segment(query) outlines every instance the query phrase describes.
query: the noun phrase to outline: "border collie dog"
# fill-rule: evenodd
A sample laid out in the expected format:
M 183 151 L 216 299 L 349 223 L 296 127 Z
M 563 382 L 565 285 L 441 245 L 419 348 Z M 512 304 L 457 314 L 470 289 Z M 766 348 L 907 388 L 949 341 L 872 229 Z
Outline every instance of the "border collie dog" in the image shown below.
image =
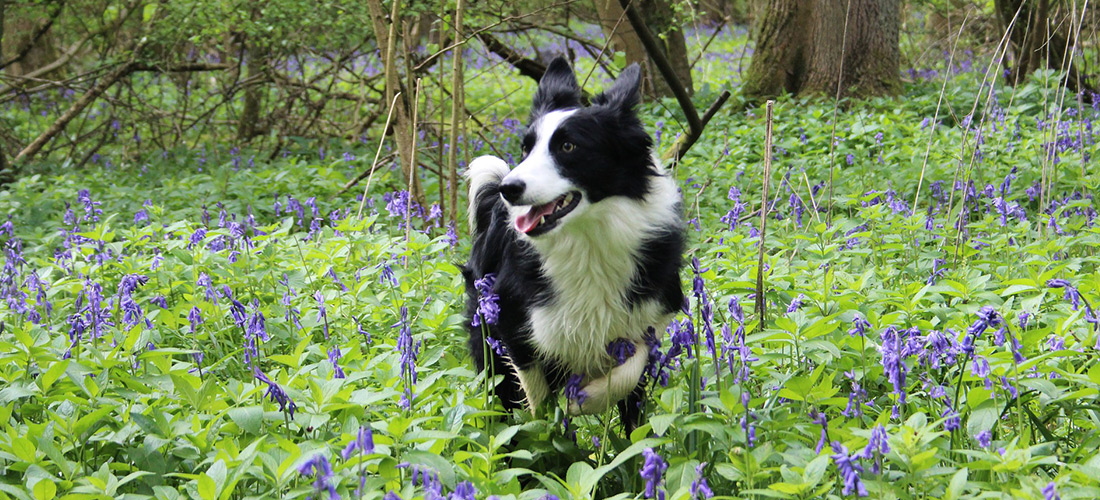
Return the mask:
M 505 376 L 495 392 L 508 410 L 526 405 L 532 411 L 562 387 L 574 386 L 568 409 L 571 415 L 600 413 L 616 403 L 628 431 L 639 423 L 645 387 L 643 377 L 650 355 L 646 337 L 663 331 L 684 300 L 679 276 L 685 237 L 679 189 L 652 153 L 652 141 L 633 109 L 639 102 L 640 70 L 631 64 L 610 88 L 593 98 L 588 108 L 581 105 L 581 92 L 571 66 L 560 56 L 549 65 L 534 96 L 529 123 L 522 141 L 523 159 L 512 171 L 501 159 L 485 155 L 472 161 L 466 173 L 469 184 L 469 221 L 474 241 L 469 261 L 463 268 L 468 297 L 469 348 L 480 371 L 490 362 L 495 374 Z M 479 294 L 474 283 L 491 273 L 496 275 L 491 290 L 498 296 L 499 316 L 494 324 L 474 326 Z M 497 349 L 486 348 L 485 331 L 492 340 Z

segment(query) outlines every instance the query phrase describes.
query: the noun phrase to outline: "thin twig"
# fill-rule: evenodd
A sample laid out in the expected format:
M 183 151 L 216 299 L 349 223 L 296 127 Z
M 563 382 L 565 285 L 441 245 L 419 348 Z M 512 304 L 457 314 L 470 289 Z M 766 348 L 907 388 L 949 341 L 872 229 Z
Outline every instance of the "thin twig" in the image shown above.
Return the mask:
M 774 100 L 766 100 L 764 167 L 762 201 L 760 227 L 759 251 L 756 287 L 755 306 L 759 321 L 758 328 L 763 329 L 766 321 L 766 302 L 764 298 L 764 262 L 766 235 L 766 226 L 769 200 L 768 195 L 771 171 L 772 148 L 773 112 Z

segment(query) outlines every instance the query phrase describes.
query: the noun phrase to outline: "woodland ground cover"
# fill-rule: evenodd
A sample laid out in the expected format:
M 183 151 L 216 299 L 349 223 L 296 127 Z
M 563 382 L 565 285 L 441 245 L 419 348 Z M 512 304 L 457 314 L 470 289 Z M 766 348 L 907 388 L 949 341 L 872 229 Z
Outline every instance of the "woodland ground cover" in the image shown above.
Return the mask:
M 962 52 L 911 70 L 904 97 L 843 103 L 833 134 L 831 100 L 787 98 L 777 103 L 776 140 L 766 238 L 759 237 L 764 132 L 761 109 L 729 105 L 677 169 L 692 233 L 684 284 L 692 292 L 688 308 L 661 336 L 644 426 L 624 437 L 611 415 L 567 419 L 563 413 L 502 415 L 466 354 L 460 264 L 469 245 L 463 228 L 441 223 L 439 210 L 411 203 L 395 170 L 379 172 L 365 198 L 334 193 L 369 163 L 378 138 L 357 143 L 293 144 L 275 157 L 197 140 L 191 150 L 161 151 L 141 141 L 143 122 L 118 120 L 119 142 L 78 172 L 48 161 L 0 195 L 4 257 L 0 289 L 5 305 L 0 343 L 0 497 L 255 498 L 267 497 L 506 498 L 806 498 L 868 496 L 878 498 L 1100 498 L 1100 388 L 1096 203 L 1096 108 L 1061 100 L 1052 75 L 1041 73 L 1017 89 L 985 83 L 989 59 Z M 474 107 L 492 106 L 496 118 L 463 142 L 463 155 L 518 153 L 516 137 L 534 86 L 499 67 L 470 65 L 485 76 L 468 91 Z M 742 34 L 720 37 L 700 60 L 700 102 L 710 102 L 745 51 Z M 660 145 L 667 145 L 680 129 L 670 103 L 647 103 L 642 113 Z M 759 244 L 764 244 L 766 321 L 752 311 Z M 32 100 L 2 112 L 21 121 L 60 111 Z

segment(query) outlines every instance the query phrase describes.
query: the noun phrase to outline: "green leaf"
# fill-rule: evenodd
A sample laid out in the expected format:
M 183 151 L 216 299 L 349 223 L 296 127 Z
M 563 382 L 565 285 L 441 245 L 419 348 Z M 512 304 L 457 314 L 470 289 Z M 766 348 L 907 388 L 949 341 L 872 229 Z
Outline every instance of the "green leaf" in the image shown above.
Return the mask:
M 200 496 L 203 500 L 215 500 L 217 494 L 215 481 L 207 473 L 201 473 L 197 479 L 197 489 Z
M 229 418 L 239 427 L 246 432 L 253 434 L 259 434 L 262 428 L 264 413 L 262 406 L 248 406 L 233 408 L 228 411 Z

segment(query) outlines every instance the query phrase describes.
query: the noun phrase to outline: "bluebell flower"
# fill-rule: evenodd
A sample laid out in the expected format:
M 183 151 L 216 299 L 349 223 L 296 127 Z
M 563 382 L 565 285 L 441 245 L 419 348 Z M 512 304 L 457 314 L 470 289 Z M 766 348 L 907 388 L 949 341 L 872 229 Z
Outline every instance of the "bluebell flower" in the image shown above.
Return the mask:
M 876 456 L 882 457 L 889 453 L 890 449 L 888 442 L 888 436 L 884 427 L 880 424 L 876 424 L 872 431 L 868 444 L 862 451 L 853 456 L 869 460 L 875 460 Z M 880 470 L 879 461 L 875 461 L 873 467 L 873 472 L 877 474 Z
M 279 405 L 281 411 L 288 414 L 289 418 L 293 419 L 297 406 L 283 388 L 266 376 L 258 367 L 253 367 L 253 373 L 255 378 L 268 385 L 268 389 L 264 395 Z
M 975 438 L 981 448 L 988 448 L 991 446 L 992 434 L 990 430 L 983 430 L 976 434 Z
M 657 498 L 660 500 L 665 500 L 665 493 L 660 487 L 664 473 L 668 466 L 666 462 L 651 448 L 645 448 L 643 451 L 644 463 L 640 471 L 640 475 L 645 482 L 645 498 Z
M 342 291 L 346 292 L 350 289 L 338 278 L 333 267 L 330 267 L 326 274 L 326 276 L 330 277 L 334 282 L 336 284 L 340 287 Z
M 373 453 L 375 448 L 372 429 L 363 425 L 359 430 L 356 436 L 343 450 L 341 455 L 344 461 L 349 459 L 356 450 L 361 454 L 364 455 Z
M 636 351 L 636 347 L 634 343 L 625 339 L 620 338 L 614 340 L 607 345 L 606 350 L 609 356 L 616 360 L 617 365 L 621 365 L 634 355 Z
M 493 289 L 496 277 L 495 273 L 489 273 L 474 282 L 475 288 L 478 292 L 478 304 L 476 312 L 471 319 L 471 326 L 478 327 L 483 324 L 488 325 L 495 324 L 498 320 L 500 311 L 499 304 L 499 296 L 495 293 Z
M 207 230 L 203 227 L 199 227 L 192 233 L 188 240 L 189 244 L 187 245 L 187 249 L 191 249 L 202 242 L 206 235 Z
M 325 304 L 325 299 L 323 293 L 320 291 L 315 291 L 314 297 L 318 304 L 317 315 L 317 321 L 322 324 L 324 336 L 327 341 L 329 338 L 329 328 L 327 318 L 327 312 Z
M 856 314 L 852 321 L 852 327 L 848 331 L 849 336 L 864 336 L 866 332 L 872 325 L 868 321 L 858 314 Z
M 342 354 L 338 346 L 333 346 L 328 351 L 328 359 L 333 364 L 334 370 L 334 378 L 343 379 L 347 377 L 344 371 L 338 363 L 342 356 Z
M 476 500 L 477 490 L 470 481 L 461 481 L 455 487 L 455 489 L 448 498 L 448 500 Z
M 1041 491 L 1044 496 L 1044 500 L 1060 500 L 1060 496 L 1057 491 L 1056 484 L 1052 481 L 1043 487 Z
M 584 403 L 588 396 L 582 387 L 583 376 L 579 374 L 572 374 L 566 382 L 564 389 L 564 395 L 569 401 L 573 401 L 580 405 Z
M 855 371 L 847 371 L 843 374 L 850 380 L 851 387 L 847 405 L 845 409 L 841 411 L 842 415 L 849 418 L 855 418 L 862 415 L 862 400 L 867 396 L 866 392 L 855 378 Z
M 812 422 L 821 426 L 819 441 L 815 447 L 815 453 L 820 454 L 826 443 L 828 435 L 828 419 L 826 414 L 822 411 L 811 411 Z
M 317 453 L 299 467 L 298 472 L 303 476 L 312 476 L 314 480 L 313 484 L 314 494 L 320 496 L 321 492 L 327 490 L 329 494 L 329 499 L 337 499 L 341 498 L 337 492 L 333 481 L 334 472 L 327 458 L 322 453 Z
M 408 319 L 408 310 L 406 306 L 402 306 L 400 310 L 400 320 L 392 326 L 400 328 L 397 340 L 397 348 L 401 355 L 400 361 L 402 376 L 405 381 L 405 390 L 400 404 L 407 409 L 411 407 L 411 403 L 414 396 L 413 387 L 417 382 L 417 374 L 416 363 L 419 353 L 420 341 L 414 341 Z
M 188 315 L 188 319 L 190 323 L 191 333 L 195 333 L 198 326 L 202 324 L 203 321 L 201 315 L 201 311 L 197 306 L 193 306 Z
M 715 495 L 709 486 L 705 477 L 703 474 L 703 470 L 708 463 L 704 462 L 696 466 L 695 471 L 695 478 L 692 483 L 690 488 L 691 496 L 694 498 L 710 499 Z
M 831 457 L 836 465 L 843 479 L 842 495 L 850 495 L 854 493 L 861 497 L 868 496 L 868 492 L 863 484 L 860 476 L 864 469 L 855 461 L 855 457 L 849 456 L 847 448 L 837 441 L 833 441 L 831 445 L 834 453 Z
M 805 300 L 805 295 L 800 293 L 795 299 L 793 299 L 786 310 L 787 314 L 793 313 L 799 309 L 802 305 L 804 298 Z

